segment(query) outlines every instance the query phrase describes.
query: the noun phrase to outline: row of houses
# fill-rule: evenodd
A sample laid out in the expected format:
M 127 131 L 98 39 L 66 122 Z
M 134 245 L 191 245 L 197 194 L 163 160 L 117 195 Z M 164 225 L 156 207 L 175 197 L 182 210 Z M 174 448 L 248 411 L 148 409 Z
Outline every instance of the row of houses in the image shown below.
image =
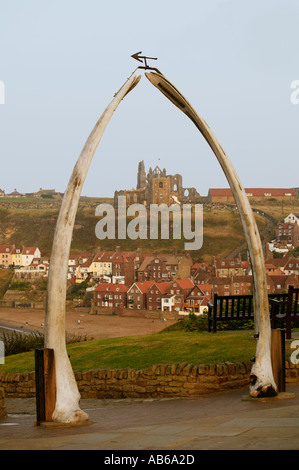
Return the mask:
M 251 276 L 252 272 L 250 262 L 242 260 L 238 257 L 229 259 L 214 259 L 211 265 L 204 263 L 193 263 L 191 256 L 187 254 L 179 254 L 175 251 L 167 254 L 143 254 L 141 250 L 130 252 L 122 251 L 118 248 L 114 251 L 99 251 L 95 253 L 69 254 L 68 271 L 68 278 L 78 282 L 88 279 L 113 283 L 119 283 L 130 285 L 134 282 L 154 281 L 158 283 L 175 279 L 191 278 L 197 283 L 206 283 L 207 278 L 233 278 L 243 276 Z M 28 273 L 39 272 L 45 277 L 48 272 L 50 261 L 48 257 L 42 257 L 38 247 L 24 247 L 20 250 L 13 245 L 0 245 L 0 264 L 7 267 L 14 266 L 17 272 L 23 273 L 23 278 Z M 265 259 L 265 267 L 267 275 L 299 275 L 299 259 L 288 253 L 281 258 L 274 258 L 268 250 L 269 257 Z
M 168 282 L 157 282 L 153 281 L 135 282 L 129 287 L 123 284 L 115 284 L 101 283 L 94 289 L 92 305 L 91 309 L 92 313 L 103 313 L 106 307 L 117 309 L 160 311 L 172 311 L 189 313 L 192 311 L 196 313 L 202 313 L 207 310 L 207 306 L 211 296 L 210 286 L 199 286 L 195 284 L 188 278 L 185 279 L 178 279 Z
M 235 258 L 233 259 L 222 259 L 213 260 L 213 267 L 200 263 L 194 264 L 191 271 L 193 282 L 199 285 L 204 284 L 210 284 L 212 295 L 216 293 L 219 295 L 247 295 L 253 292 L 253 277 L 250 262 Z M 265 257 L 265 267 L 268 293 L 279 293 L 283 291 L 287 291 L 289 286 L 299 287 L 299 258 L 294 257 L 288 253 L 281 258 Z
M 168 254 L 144 254 L 138 249 L 132 252 L 122 251 L 117 247 L 115 251 L 98 251 L 95 253 L 90 253 L 70 254 L 68 265 L 68 279 L 78 283 L 88 279 L 97 281 L 101 280 L 112 283 L 122 283 L 130 286 L 136 280 L 141 282 L 153 279 L 157 282 L 168 281 L 177 278 L 183 278 L 190 277 L 193 261 L 189 254 L 179 254 L 175 251 Z M 49 258 L 41 258 L 40 253 L 29 263 L 24 264 L 17 263 L 11 258 L 6 262 L 7 266 L 12 265 L 19 268 L 15 270 L 16 277 L 23 278 L 35 278 L 39 276 L 47 277 L 50 262 Z
M 245 191 L 249 200 L 261 200 L 273 198 L 279 200 L 294 200 L 297 196 L 297 191 L 293 188 L 245 188 Z M 63 194 L 51 189 L 45 189 L 41 188 L 37 191 L 32 193 L 21 193 L 16 189 L 10 193 L 5 194 L 5 190 L 0 189 L 0 197 L 11 197 L 15 198 L 22 197 L 48 197 L 61 198 Z M 224 203 L 234 203 L 235 201 L 231 188 L 212 188 L 208 190 L 207 201 L 211 203 L 217 202 Z M 133 192 L 138 193 L 138 189 Z M 137 202 L 135 200 L 131 202 Z
M 92 313 L 105 313 L 105 308 L 137 310 L 172 311 L 176 311 L 182 313 L 204 313 L 208 307 L 208 302 L 213 299 L 214 293 L 221 296 L 238 295 L 248 295 L 253 293 L 253 278 L 251 274 L 246 276 L 237 276 L 228 278 L 218 277 L 214 276 L 206 279 L 207 283 L 197 283 L 190 279 L 178 279 L 171 282 L 162 282 L 158 283 L 154 281 L 134 282 L 130 287 L 123 284 L 101 283 L 93 290 Z M 267 289 L 269 294 L 278 294 L 283 291 L 287 291 L 290 284 L 299 288 L 299 275 L 267 275 Z
M 14 245 L 0 245 L 0 266 L 5 267 L 25 267 L 30 266 L 34 259 L 38 259 L 41 257 L 41 253 L 38 247 L 26 247 L 18 248 Z
M 49 197 L 54 198 L 61 198 L 63 194 L 55 191 L 55 189 L 46 189 L 40 188 L 39 191 L 31 193 L 20 193 L 16 188 L 10 193 L 5 193 L 5 190 L 1 189 L 0 190 L 0 198 L 3 197 L 14 198 L 33 197 L 37 198 L 41 198 L 45 197 L 45 198 Z
M 246 194 L 249 200 L 268 200 L 272 199 L 281 200 L 294 200 L 297 196 L 296 192 L 294 188 L 245 188 Z M 235 200 L 231 188 L 210 188 L 208 194 L 208 202 L 213 203 L 230 203 L 234 204 Z

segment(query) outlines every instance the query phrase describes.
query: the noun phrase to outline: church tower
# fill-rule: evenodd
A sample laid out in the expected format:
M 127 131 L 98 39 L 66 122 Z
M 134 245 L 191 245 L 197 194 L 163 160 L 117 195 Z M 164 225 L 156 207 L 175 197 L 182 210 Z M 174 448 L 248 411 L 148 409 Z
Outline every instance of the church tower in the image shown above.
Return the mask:
M 145 188 L 146 186 L 146 176 L 144 162 L 143 160 L 138 164 L 137 183 L 137 189 Z

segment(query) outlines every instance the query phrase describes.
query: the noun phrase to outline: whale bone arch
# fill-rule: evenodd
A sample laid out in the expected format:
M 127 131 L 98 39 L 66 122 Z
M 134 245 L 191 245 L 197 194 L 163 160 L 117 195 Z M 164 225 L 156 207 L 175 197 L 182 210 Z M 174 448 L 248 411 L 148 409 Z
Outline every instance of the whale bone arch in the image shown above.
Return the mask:
M 75 219 L 82 189 L 90 164 L 106 128 L 117 107 L 127 94 L 139 83 L 141 76 L 135 76 L 134 72 L 116 94 L 92 130 L 82 150 L 71 175 L 61 206 L 53 239 L 48 280 L 45 322 L 45 348 L 54 349 L 56 376 L 56 403 L 52 418 L 54 422 L 65 423 L 75 423 L 88 421 L 88 415 L 79 407 L 80 395 L 66 348 L 65 333 L 65 304 L 67 281 L 68 258 L 70 249 Z M 261 242 L 256 223 L 247 196 L 235 170 L 225 152 L 207 124 L 198 114 L 182 94 L 160 73 L 147 72 L 146 76 L 152 84 L 156 87 L 176 106 L 190 118 L 206 140 L 219 162 L 231 188 L 239 211 L 251 259 L 254 283 L 254 300 L 255 326 L 258 338 L 256 352 L 256 358 L 251 371 L 250 395 L 254 397 L 277 395 L 277 389 L 273 376 L 271 360 L 271 331 L 265 269 Z

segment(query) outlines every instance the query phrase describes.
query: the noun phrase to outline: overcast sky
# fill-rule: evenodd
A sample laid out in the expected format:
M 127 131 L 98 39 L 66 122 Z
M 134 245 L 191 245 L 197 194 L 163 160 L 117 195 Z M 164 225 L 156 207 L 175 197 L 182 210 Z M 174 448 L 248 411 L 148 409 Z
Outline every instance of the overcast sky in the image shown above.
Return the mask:
M 139 64 L 129 56 L 139 51 L 158 60 L 152 62 L 181 92 L 210 126 L 231 160 L 245 187 L 299 187 L 299 106 L 291 103 L 291 82 L 299 79 L 299 0 L 154 0 L 150 1 L 136 0 L 50 0 L 0 0 L 0 80 L 5 86 L 5 104 L 0 104 L 0 146 L 1 164 L 0 187 L 9 193 L 16 189 L 20 192 L 30 192 L 45 188 L 64 192 L 80 152 L 93 126 L 120 87 Z M 141 81 L 120 105 L 109 124 L 92 162 L 82 193 L 88 196 L 113 196 L 115 190 L 136 187 L 138 161 L 144 160 L 146 169 L 158 165 L 169 174 L 182 173 L 184 187 L 196 187 L 201 196 L 207 195 L 209 188 L 228 186 L 220 166 L 209 147 L 190 120 L 175 107 L 143 76 Z

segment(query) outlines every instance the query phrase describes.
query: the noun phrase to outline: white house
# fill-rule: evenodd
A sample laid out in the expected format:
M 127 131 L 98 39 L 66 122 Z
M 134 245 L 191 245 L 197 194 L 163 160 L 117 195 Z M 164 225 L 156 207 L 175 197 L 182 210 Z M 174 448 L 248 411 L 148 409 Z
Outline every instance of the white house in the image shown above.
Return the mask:
M 284 223 L 297 223 L 295 224 L 299 225 L 299 215 L 297 214 L 290 213 L 284 220 Z
M 161 300 L 161 310 L 164 311 L 172 311 L 175 304 L 175 295 L 173 295 L 169 297 L 162 297 Z
M 34 258 L 41 258 L 41 254 L 39 248 L 37 247 L 24 247 L 22 251 L 22 266 L 29 266 L 32 262 Z

